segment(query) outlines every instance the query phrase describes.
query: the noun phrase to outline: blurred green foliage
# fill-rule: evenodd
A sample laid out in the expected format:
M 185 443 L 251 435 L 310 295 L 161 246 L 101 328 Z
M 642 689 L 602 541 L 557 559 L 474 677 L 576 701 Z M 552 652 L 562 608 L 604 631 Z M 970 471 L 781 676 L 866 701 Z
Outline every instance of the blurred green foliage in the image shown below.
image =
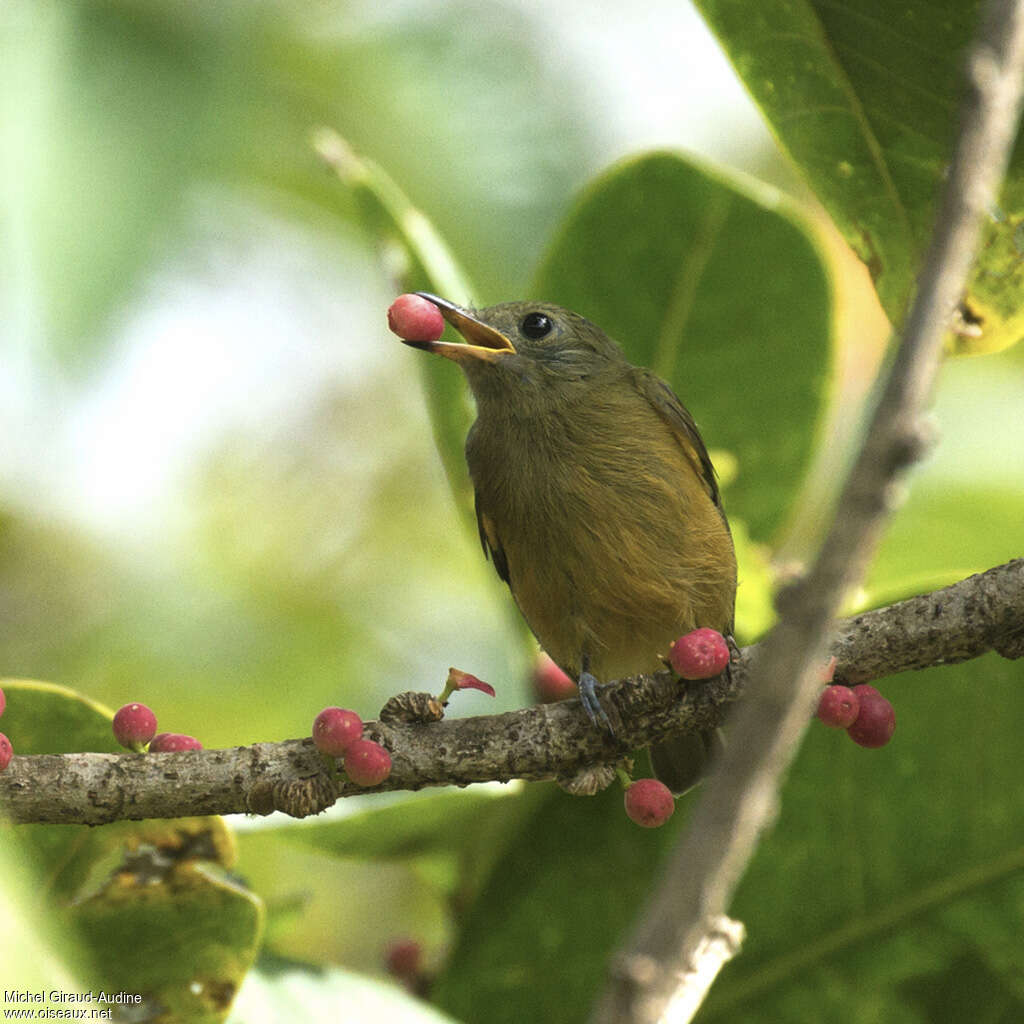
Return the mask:
M 819 524 L 832 490 L 803 484 L 811 464 L 844 465 L 833 402 L 850 403 L 837 372 L 833 264 L 804 208 L 771 189 L 671 151 L 641 152 L 605 168 L 602 112 L 529 10 L 493 2 L 326 5 L 27 0 L 0 8 L 0 429 L 24 462 L 0 461 L 0 672 L 74 687 L 10 687 L 3 725 L 17 750 L 114 749 L 101 702 L 150 702 L 164 727 L 198 733 L 208 747 L 303 735 L 323 704 L 349 704 L 368 717 L 397 689 L 438 689 L 451 662 L 495 683 L 499 699 L 459 698 L 461 715 L 524 704 L 532 645 L 465 523 L 466 483 L 459 448 L 470 408 L 456 368 L 392 345 L 382 317 L 387 290 L 423 286 L 477 305 L 531 295 L 577 307 L 671 381 L 694 412 L 719 463 L 742 565 L 737 619 L 746 640 L 769 627 L 775 554 L 807 558 L 814 530 L 787 541 L 794 516 Z M 234 1020 L 334 1019 L 347 999 L 354 1019 L 442 1020 L 433 1010 L 348 968 L 380 975 L 385 944 L 403 934 L 421 939 L 439 1004 L 457 1020 L 583 1020 L 613 949 L 687 816 L 688 798 L 660 833 L 632 828 L 615 792 L 575 801 L 551 787 L 527 786 L 348 801 L 324 819 L 238 824 L 238 876 L 230 875 L 232 835 L 223 822 L 13 830 L 0 895 L 23 955 L 8 961 L 18 988 L 114 981 L 121 959 L 142 958 L 144 985 L 189 1021 L 221 1017 L 259 942 L 265 957 L 243 987 Z M 781 821 L 752 864 L 735 910 L 748 927 L 748 948 L 717 983 L 706 1019 L 963 1021 L 967 1005 L 989 1020 L 1017 1020 L 1023 999 L 1012 953 L 1023 924 L 1016 759 L 1022 667 L 993 658 L 881 682 L 900 719 L 892 746 L 869 753 L 822 729 L 812 729 L 784 793 Z M 955 125 L 956 72 L 978 5 L 879 2 L 868 12 L 814 3 L 699 3 L 785 147 L 871 272 L 890 315 L 902 311 Z M 225 374 L 222 388 L 252 387 L 253 420 L 211 430 L 142 524 L 87 528 L 43 484 L 52 446 L 81 430 L 84 467 L 104 443 L 81 414 L 130 356 L 123 329 L 143 308 L 200 299 L 159 286 L 169 271 L 206 284 L 218 244 L 248 269 L 229 212 L 241 204 L 294 231 L 326 243 L 296 259 L 311 299 L 328 279 L 315 260 L 333 260 L 352 289 L 323 347 L 345 353 L 345 362 L 268 414 L 252 376 Z M 934 412 L 942 436 L 934 458 L 917 471 L 860 595 L 861 607 L 928 589 L 1022 553 L 1024 359 L 1019 348 L 946 365 Z M 1018 158 L 970 294 L 987 330 L 976 351 L 1016 340 Z M 180 865 L 180 897 L 111 887 L 130 850 L 179 844 L 192 828 L 217 837 L 209 856 Z M 329 173 L 310 141 L 325 126 L 347 140 L 347 176 Z M 175 1004 L 205 964 L 226 986 Z M 382 267 L 369 295 L 367 266 Z

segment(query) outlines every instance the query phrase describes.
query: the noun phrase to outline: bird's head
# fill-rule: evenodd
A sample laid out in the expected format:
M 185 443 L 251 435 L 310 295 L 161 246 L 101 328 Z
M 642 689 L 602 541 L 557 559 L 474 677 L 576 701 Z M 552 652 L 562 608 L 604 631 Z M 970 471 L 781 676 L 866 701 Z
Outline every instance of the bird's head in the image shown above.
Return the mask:
M 547 302 L 509 302 L 478 310 L 464 308 L 423 291 L 419 295 L 434 304 L 453 328 L 461 335 L 465 342 L 431 341 L 405 341 L 409 345 L 450 358 L 461 366 L 480 404 L 496 399 L 506 402 L 517 400 L 531 407 L 569 400 L 593 381 L 626 364 L 622 350 L 595 325 L 578 314 Z

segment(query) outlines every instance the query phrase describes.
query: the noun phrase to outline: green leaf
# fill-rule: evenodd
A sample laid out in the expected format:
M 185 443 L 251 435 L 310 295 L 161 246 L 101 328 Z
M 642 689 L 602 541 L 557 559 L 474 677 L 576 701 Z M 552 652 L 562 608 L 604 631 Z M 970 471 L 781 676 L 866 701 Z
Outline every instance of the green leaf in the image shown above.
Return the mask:
M 1024 991 L 1016 961 L 1024 915 L 1024 851 L 1018 825 L 1024 818 L 1024 790 L 1020 787 L 1019 724 L 1024 718 L 1024 665 L 991 655 L 967 664 L 892 677 L 876 684 L 894 702 L 898 725 L 892 742 L 880 751 L 859 749 L 842 733 L 813 723 L 784 792 L 779 820 L 752 863 L 730 912 L 746 923 L 748 938 L 742 954 L 724 971 L 698 1021 L 809 1021 L 849 1024 L 883 1020 L 938 1024 L 962 1021 L 963 1000 L 974 1006 L 969 1018 L 1012 1022 L 1024 1014 Z
M 4 730 L 12 741 L 16 754 L 44 754 L 79 752 L 117 752 L 122 750 L 114 738 L 111 725 L 113 711 L 67 687 L 39 681 L 6 678 L 0 680 L 0 686 L 7 695 L 7 706 L 4 717 Z
M 621 344 L 631 362 L 648 366 L 668 380 L 695 417 L 711 449 L 727 449 L 736 459 L 739 472 L 724 494 L 728 513 L 746 521 L 754 539 L 765 540 L 781 525 L 810 459 L 831 359 L 831 299 L 829 279 L 815 243 L 804 223 L 774 190 L 737 182 L 672 153 L 654 153 L 621 163 L 593 182 L 577 201 L 537 274 L 534 297 L 558 302 L 587 316 Z
M 935 202 L 951 155 L 963 89 L 966 48 L 975 31 L 980 8 L 978 0 L 881 0 L 868 5 L 809 0 L 775 0 L 754 4 L 736 0 L 697 0 L 697 4 L 779 139 L 870 272 L 889 318 L 899 324 L 911 292 L 914 275 L 935 215 Z M 1024 147 L 1018 144 L 999 204 L 986 227 L 982 257 L 969 288 L 966 305 L 981 329 L 979 336 L 953 339 L 956 351 L 994 351 L 1016 342 L 1024 328 L 1019 296 L 1024 279 L 1024 236 L 1019 228 L 1024 219 Z
M 168 849 L 142 845 L 100 891 L 69 908 L 65 917 L 92 950 L 94 984 L 107 990 L 145 993 L 150 1006 L 159 1006 L 172 1019 L 196 1021 L 222 1021 L 256 954 L 262 930 L 262 901 L 201 856 L 188 855 L 168 869 Z

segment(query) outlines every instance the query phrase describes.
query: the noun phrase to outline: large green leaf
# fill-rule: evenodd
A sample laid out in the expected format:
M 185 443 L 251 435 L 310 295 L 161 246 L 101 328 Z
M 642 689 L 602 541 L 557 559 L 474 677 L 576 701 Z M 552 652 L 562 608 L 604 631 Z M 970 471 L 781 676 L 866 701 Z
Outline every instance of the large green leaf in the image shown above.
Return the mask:
M 828 277 L 808 228 L 773 190 L 741 184 L 673 153 L 653 153 L 617 165 L 589 186 L 576 204 L 537 274 L 533 296 L 571 307 L 597 323 L 622 345 L 631 361 L 650 367 L 670 382 L 695 417 L 710 448 L 730 450 L 739 465 L 736 478 L 726 489 L 727 512 L 748 522 L 753 539 L 766 539 L 782 522 L 809 462 L 823 400 L 831 353 L 831 297 Z
M 151 855 L 144 844 L 98 891 L 71 907 L 65 917 L 89 946 L 93 962 L 92 978 L 106 990 L 141 993 L 150 1007 L 159 1007 L 170 1019 L 209 1022 L 223 1020 L 255 956 L 262 933 L 262 901 L 198 853 L 185 853 L 180 863 L 166 864 L 180 854 L 165 847 L 154 848 Z
M 738 0 L 696 0 L 702 12 L 780 140 L 871 273 L 886 311 L 894 322 L 900 322 L 913 282 L 913 277 L 935 213 L 935 200 L 951 155 L 964 76 L 965 49 L 973 36 L 981 5 L 977 0 L 873 0 L 869 3 L 834 3 L 827 0 L 769 0 L 757 4 Z M 1024 147 L 1018 144 L 998 208 L 993 211 L 985 233 L 983 256 L 968 290 L 967 306 L 982 328 L 980 338 L 960 337 L 957 345 L 965 351 L 991 351 L 1016 342 L 1024 329 L 1019 297 L 1024 278 L 1024 248 L 1018 228 L 1024 218 Z

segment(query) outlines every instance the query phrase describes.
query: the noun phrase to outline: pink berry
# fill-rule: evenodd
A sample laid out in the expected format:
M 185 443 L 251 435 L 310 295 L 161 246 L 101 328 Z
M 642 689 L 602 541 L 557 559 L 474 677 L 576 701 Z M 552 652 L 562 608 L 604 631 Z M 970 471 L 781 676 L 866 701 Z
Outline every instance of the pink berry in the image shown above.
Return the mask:
M 157 720 L 155 714 L 147 706 L 137 703 L 123 705 L 114 715 L 112 725 L 114 735 L 120 745 L 130 750 L 140 750 L 153 739 L 157 728 Z
M 415 341 L 434 341 L 440 338 L 444 329 L 444 319 L 439 309 L 426 299 L 414 294 L 403 294 L 396 299 L 389 308 L 387 315 L 390 330 L 404 340 Z
M 820 698 L 817 711 L 817 717 L 826 725 L 833 728 L 846 728 L 853 724 L 859 714 L 860 704 L 858 696 L 848 687 L 838 684 L 834 684 L 826 687 Z
M 671 791 L 661 782 L 651 777 L 635 781 L 626 789 L 624 803 L 627 816 L 638 825 L 649 828 L 660 827 L 674 814 L 675 802 Z
M 375 741 L 359 739 L 350 744 L 344 755 L 344 769 L 349 778 L 358 785 L 367 787 L 376 786 L 385 780 L 390 773 L 392 764 L 389 753 Z
M 669 653 L 669 662 L 674 671 L 683 679 L 692 680 L 711 678 L 720 674 L 730 662 L 730 652 L 726 640 L 719 631 L 709 628 L 700 628 L 681 637 L 672 644 Z
M 576 684 L 546 653 L 541 652 L 538 656 L 532 670 L 532 679 L 534 691 L 539 701 L 543 703 L 552 703 L 576 696 Z
M 176 752 L 192 750 L 202 750 L 202 744 L 194 737 L 182 734 L 166 733 L 160 733 L 150 743 L 148 749 L 150 753 Z
M 399 939 L 389 944 L 385 951 L 385 959 L 388 972 L 398 978 L 405 980 L 414 979 L 420 972 L 422 961 L 422 948 L 419 942 L 413 939 Z
M 895 731 L 895 716 L 892 704 L 876 691 L 872 693 L 864 693 L 858 694 L 860 706 L 857 718 L 847 729 L 847 733 L 858 745 L 869 748 L 878 748 L 887 745 Z M 866 688 L 859 686 L 854 688 L 854 692 Z
M 4 693 L 2 689 L 0 689 L 0 715 L 2 715 L 5 709 L 6 705 L 6 698 Z
M 5 734 L 0 733 L 0 771 L 5 770 L 10 762 L 13 755 L 13 749 L 9 739 Z
M 327 707 L 317 715 L 313 724 L 312 737 L 317 749 L 328 756 L 341 757 L 350 745 L 361 738 L 363 727 L 362 719 L 353 711 L 336 707 Z

